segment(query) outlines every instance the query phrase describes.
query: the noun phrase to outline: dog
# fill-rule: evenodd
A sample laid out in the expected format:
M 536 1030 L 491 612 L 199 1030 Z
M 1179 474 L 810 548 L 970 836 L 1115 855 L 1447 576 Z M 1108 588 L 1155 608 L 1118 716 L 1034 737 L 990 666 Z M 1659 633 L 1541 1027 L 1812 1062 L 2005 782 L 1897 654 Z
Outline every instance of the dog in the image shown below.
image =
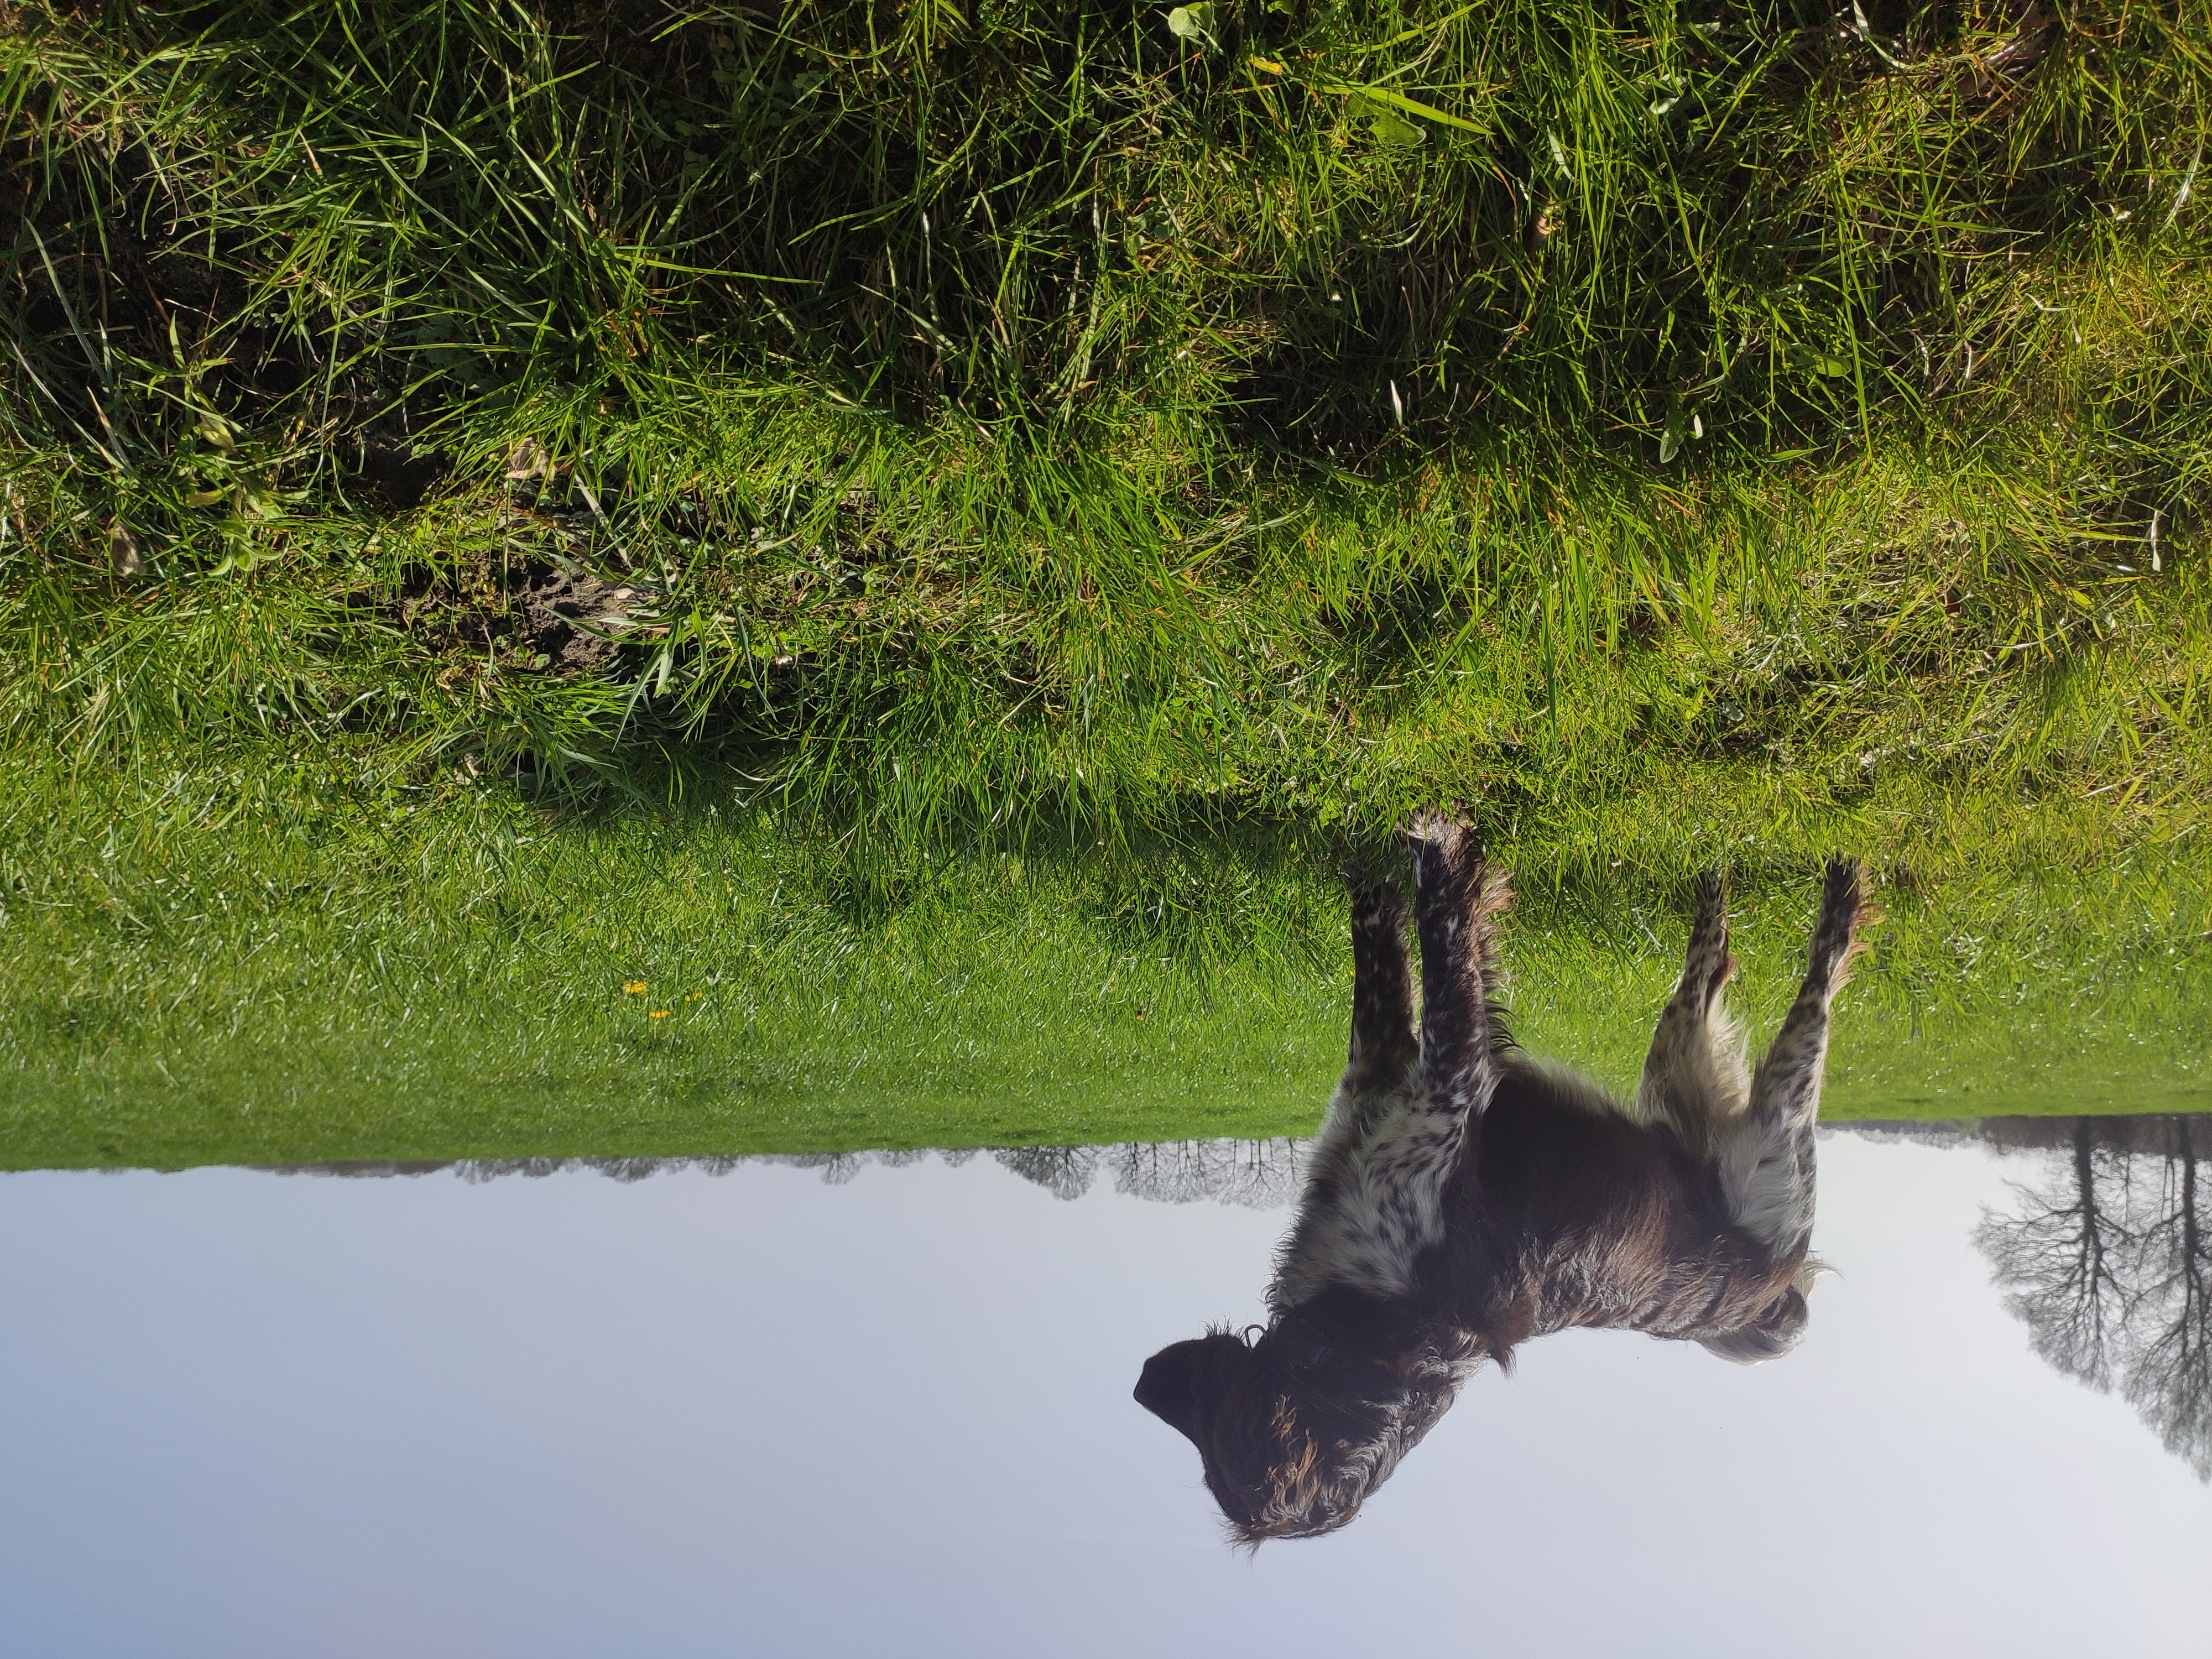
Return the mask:
M 1656 1028 L 1632 1104 L 1570 1068 L 1529 1056 L 1511 1040 L 1498 1007 L 1496 927 L 1510 892 L 1463 822 L 1431 813 L 1404 832 L 1413 856 L 1422 995 L 1418 1024 L 1405 940 L 1407 907 L 1396 886 L 1349 872 L 1355 981 L 1348 1061 L 1314 1146 L 1296 1220 L 1278 1255 L 1266 1327 L 1181 1341 L 1152 1356 L 1135 1389 L 1136 1401 L 1189 1438 L 1202 1454 L 1206 1481 L 1239 1543 L 1324 1534 L 1346 1524 L 1486 1359 L 1506 1368 L 1521 1342 L 1565 1327 L 1623 1328 L 1698 1343 L 1729 1361 L 1751 1364 L 1786 1355 L 1803 1339 L 1818 1263 L 1808 1254 L 1814 1211 L 1814 1128 L 1834 996 L 1844 982 L 1869 910 L 1857 864 L 1829 860 L 1806 976 L 1777 1037 L 1753 1073 L 1723 998 L 1733 973 L 1724 884 L 1717 872 L 1699 878 L 1685 969 Z

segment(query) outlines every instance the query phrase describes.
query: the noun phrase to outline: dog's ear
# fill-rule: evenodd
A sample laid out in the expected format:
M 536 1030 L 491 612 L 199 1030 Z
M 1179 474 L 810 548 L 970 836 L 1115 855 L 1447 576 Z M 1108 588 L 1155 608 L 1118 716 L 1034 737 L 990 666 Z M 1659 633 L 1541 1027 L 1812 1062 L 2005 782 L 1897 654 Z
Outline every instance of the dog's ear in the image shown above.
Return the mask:
M 1196 1443 L 1200 1421 L 1199 1379 L 1202 1369 L 1201 1359 L 1207 1343 L 1218 1340 L 1211 1337 L 1177 1342 L 1155 1354 L 1146 1363 L 1133 1395 L 1137 1402 Z
M 1271 1334 L 1272 1351 L 1279 1362 L 1295 1372 L 1317 1370 L 1334 1358 L 1334 1349 L 1316 1326 L 1304 1317 L 1291 1316 L 1280 1321 Z

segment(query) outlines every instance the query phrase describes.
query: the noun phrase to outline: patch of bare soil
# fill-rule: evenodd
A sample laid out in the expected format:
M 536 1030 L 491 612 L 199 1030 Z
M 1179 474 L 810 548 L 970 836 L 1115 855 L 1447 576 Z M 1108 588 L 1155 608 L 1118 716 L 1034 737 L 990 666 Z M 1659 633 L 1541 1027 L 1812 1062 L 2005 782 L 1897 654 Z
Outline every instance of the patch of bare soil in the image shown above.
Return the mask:
M 644 592 L 634 586 L 618 584 L 575 568 L 532 563 L 514 595 L 520 612 L 517 647 L 532 653 L 532 666 L 556 672 L 577 672 L 595 667 L 614 653 L 623 634 L 633 626 L 633 608 L 643 609 Z
M 532 558 L 500 566 L 476 566 L 456 574 L 416 570 L 404 582 L 398 603 L 384 607 L 404 631 L 439 650 L 489 648 L 507 666 L 553 675 L 578 675 L 598 670 L 617 653 L 627 635 L 641 628 L 659 594 L 645 584 L 607 579 L 567 561 Z

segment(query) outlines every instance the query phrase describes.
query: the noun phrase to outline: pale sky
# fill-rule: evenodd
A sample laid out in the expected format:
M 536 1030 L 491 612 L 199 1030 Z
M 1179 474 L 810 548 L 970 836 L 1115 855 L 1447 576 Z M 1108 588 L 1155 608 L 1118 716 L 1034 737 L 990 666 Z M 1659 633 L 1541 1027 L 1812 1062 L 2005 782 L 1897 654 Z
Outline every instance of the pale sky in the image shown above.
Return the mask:
M 236 1171 L 0 1176 L 0 1655 L 254 1658 L 258 1656 L 1225 1655 L 1851 1656 L 2070 1655 L 2198 1659 L 2212 1650 L 2212 1496 L 2121 1403 L 2055 1376 L 2001 1307 L 1968 1234 L 2023 1158 L 1827 1137 L 1815 1248 L 1843 1270 L 1817 1289 L 1808 1340 L 1786 1361 L 1751 1370 L 1626 1334 L 1571 1333 L 1528 1346 L 1510 1380 L 1486 1372 L 1345 1534 L 1238 1555 L 1225 1547 L 1191 1446 L 1129 1398 L 1145 1356 L 1213 1321 L 1254 1319 L 1283 1213 L 1091 1193 L 1064 1203 L 993 1163 L 869 1169 L 840 1187 L 799 1170 L 747 1164 L 721 1176 L 337 1180 Z

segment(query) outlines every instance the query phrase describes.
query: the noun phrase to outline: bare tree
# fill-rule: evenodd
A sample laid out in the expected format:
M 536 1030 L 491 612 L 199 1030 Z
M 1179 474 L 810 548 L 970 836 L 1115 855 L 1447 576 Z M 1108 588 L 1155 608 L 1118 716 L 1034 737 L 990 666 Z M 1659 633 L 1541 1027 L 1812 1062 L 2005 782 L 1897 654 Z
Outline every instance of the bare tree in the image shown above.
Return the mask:
M 2014 1215 L 1984 1214 L 1976 1241 L 1992 1264 L 1994 1281 L 2007 1290 L 2006 1309 L 2028 1326 L 2037 1353 L 2057 1369 L 2102 1391 L 2111 1386 L 2110 1338 L 2124 1295 L 2113 1274 L 2120 1248 L 2119 1221 L 2104 1202 L 2113 1182 L 2110 1152 L 2097 1146 L 2091 1119 L 2078 1119 L 2069 1154 L 2063 1164 L 2053 1159 L 2051 1179 L 2038 1186 L 2012 1183 L 2022 1206 Z
M 2212 1482 L 2212 1239 L 2207 1237 L 2198 1167 L 2212 1147 L 2212 1119 L 2178 1116 L 2075 1120 L 2064 1146 L 2052 1147 L 2042 1181 L 2013 1184 L 2020 1207 L 2011 1214 L 1986 1213 L 1976 1235 L 2011 1313 L 2027 1326 L 2035 1351 L 2057 1370 L 2101 1391 L 2116 1385 L 2166 1448 Z
M 1106 1150 L 1117 1191 L 1150 1200 L 1182 1203 L 1206 1199 L 1260 1209 L 1287 1206 L 1296 1199 L 1303 1172 L 1304 1142 L 1285 1138 L 1255 1141 L 1215 1139 L 1156 1143 L 1127 1143 Z
M 2130 1336 L 2123 1392 L 2170 1450 L 2190 1462 L 2201 1479 L 2212 1482 L 2212 1244 L 2203 1224 L 2199 1175 L 2200 1142 L 2212 1142 L 2202 1120 L 2172 1119 L 2169 1152 L 2155 1183 L 2144 1182 L 2148 1202 L 2130 1254 L 2133 1298 L 2123 1318 Z
M 1099 1163 L 1099 1149 L 1089 1146 L 1025 1146 L 994 1149 L 991 1156 L 1004 1167 L 1051 1192 L 1058 1199 L 1071 1200 L 1082 1196 L 1091 1187 Z

